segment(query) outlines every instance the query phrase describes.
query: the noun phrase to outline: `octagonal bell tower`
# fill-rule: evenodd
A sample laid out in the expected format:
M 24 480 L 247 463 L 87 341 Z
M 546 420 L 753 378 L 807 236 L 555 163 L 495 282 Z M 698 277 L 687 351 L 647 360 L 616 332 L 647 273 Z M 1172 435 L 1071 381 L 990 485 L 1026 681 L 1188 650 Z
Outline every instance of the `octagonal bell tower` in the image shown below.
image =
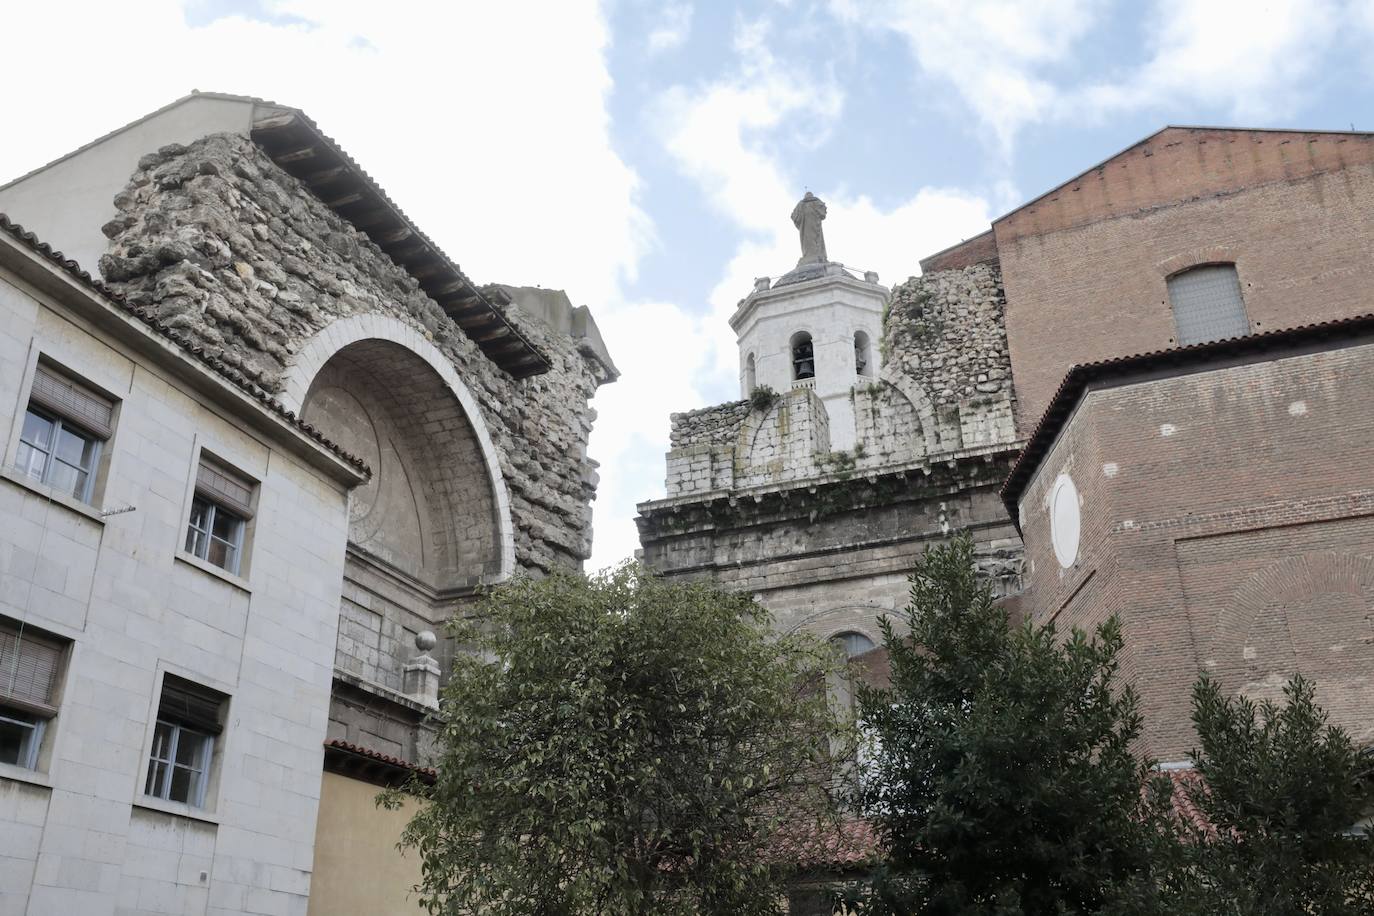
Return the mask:
M 853 449 L 856 439 L 852 392 L 855 386 L 875 383 L 879 370 L 882 311 L 890 291 L 879 283 L 876 272 L 866 271 L 861 279 L 838 262 L 828 261 L 821 222 L 826 216 L 825 204 L 808 191 L 790 216 L 800 233 L 802 255 L 794 269 L 773 281 L 766 277 L 756 279 L 754 289 L 740 304 L 729 320 L 739 345 L 741 396 L 746 399 L 757 386 L 766 386 L 780 393 L 796 388 L 812 388 L 827 408 L 832 449 Z

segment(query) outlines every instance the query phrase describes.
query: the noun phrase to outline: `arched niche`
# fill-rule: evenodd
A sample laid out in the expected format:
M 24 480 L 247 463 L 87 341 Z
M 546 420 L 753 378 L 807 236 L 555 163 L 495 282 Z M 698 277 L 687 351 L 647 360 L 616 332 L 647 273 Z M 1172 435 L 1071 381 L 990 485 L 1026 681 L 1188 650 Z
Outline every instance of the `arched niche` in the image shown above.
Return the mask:
M 320 332 L 302 349 L 284 381 L 283 403 L 340 445 L 365 460 L 373 470 L 373 478 L 352 493 L 349 544 L 439 592 L 498 581 L 510 575 L 515 561 L 508 497 L 492 443 L 469 391 L 440 352 L 417 332 L 398 321 L 371 315 L 337 321 Z

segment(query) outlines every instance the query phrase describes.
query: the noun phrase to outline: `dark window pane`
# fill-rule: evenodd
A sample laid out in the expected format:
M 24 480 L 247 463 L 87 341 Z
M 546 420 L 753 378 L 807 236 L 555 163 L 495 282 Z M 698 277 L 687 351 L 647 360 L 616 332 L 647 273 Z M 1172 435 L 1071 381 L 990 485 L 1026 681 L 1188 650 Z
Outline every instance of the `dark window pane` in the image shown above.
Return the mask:
M 206 535 L 202 532 L 198 531 L 194 526 L 188 528 L 185 550 L 192 555 L 203 558 L 205 555 L 205 543 Z
M 151 759 L 148 770 L 145 785 L 145 794 L 152 796 L 159 796 L 167 764 Z
M 216 507 L 212 531 L 213 535 L 232 544 L 237 541 L 237 531 L 241 521 L 238 517 L 220 507 Z
M 155 731 L 152 752 L 152 757 L 160 759 L 168 758 L 173 727 L 166 722 L 158 722 L 155 727 Z
M 26 723 L 12 721 L 16 716 L 7 712 L 0 718 L 0 763 L 28 766 L 28 744 L 33 733 L 33 726 Z
M 232 555 L 232 550 L 225 542 L 216 538 L 210 538 L 208 544 L 208 552 L 204 557 L 211 563 L 225 569 L 229 569 Z
M 179 738 L 175 763 L 181 766 L 192 768 L 200 768 L 200 751 L 204 744 L 206 738 L 196 733 L 183 729 Z
M 208 528 L 207 520 L 210 510 L 210 506 L 208 502 L 196 496 L 193 500 L 190 516 L 190 525 L 197 528 L 204 529 Z
M 194 774 L 182 767 L 176 766 L 172 770 L 170 789 L 167 796 L 169 800 L 180 802 L 189 802 L 193 800 L 191 795 L 194 782 Z

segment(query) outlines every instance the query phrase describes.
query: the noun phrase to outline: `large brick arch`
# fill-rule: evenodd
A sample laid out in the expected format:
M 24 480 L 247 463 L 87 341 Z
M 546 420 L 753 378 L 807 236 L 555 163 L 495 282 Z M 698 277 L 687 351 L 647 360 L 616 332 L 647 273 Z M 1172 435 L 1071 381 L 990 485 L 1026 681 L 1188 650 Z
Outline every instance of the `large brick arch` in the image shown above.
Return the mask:
M 1227 690 L 1276 700 L 1283 683 L 1296 671 L 1317 680 L 1320 701 L 1341 721 L 1350 703 L 1368 701 L 1374 682 L 1374 558 L 1336 551 L 1318 551 L 1282 559 L 1255 573 L 1240 586 L 1217 618 L 1208 663 Z
M 370 313 L 339 319 L 324 327 L 303 344 L 283 375 L 279 399 L 286 408 L 302 415 L 313 387 L 331 361 L 341 355 L 380 365 L 383 361 L 377 358 L 387 349 L 402 359 L 410 358 L 431 369 L 452 401 L 453 422 L 462 425 L 465 439 L 470 437 L 474 460 L 478 461 L 491 493 L 490 513 L 495 532 L 492 556 L 485 558 L 484 583 L 506 579 L 515 569 L 515 552 L 511 502 L 493 442 L 475 398 L 443 354 L 415 328 L 392 316 Z M 385 392 L 402 404 L 399 392 Z

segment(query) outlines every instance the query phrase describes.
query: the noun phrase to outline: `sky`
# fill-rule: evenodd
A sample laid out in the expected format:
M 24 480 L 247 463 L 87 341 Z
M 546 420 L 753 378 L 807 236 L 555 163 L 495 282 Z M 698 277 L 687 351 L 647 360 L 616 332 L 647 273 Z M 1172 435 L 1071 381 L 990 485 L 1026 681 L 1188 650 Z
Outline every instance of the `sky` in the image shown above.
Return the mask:
M 635 503 L 663 496 L 670 414 L 738 397 L 738 353 L 726 319 L 757 277 L 785 274 L 800 253 L 789 211 L 806 189 L 827 200 L 826 240 L 830 257 L 893 284 L 919 272 L 918 259 L 986 229 L 991 220 L 1169 124 L 1374 130 L 1374 0 L 616 0 L 450 0 L 135 0 L 49 3 L 6 5 L 3 18 L 9 86 L 0 183 L 196 89 L 260 96 L 302 108 L 370 172 L 409 215 L 477 281 L 557 287 L 591 309 L 623 377 L 598 393 L 591 454 L 601 463 L 591 570 L 618 562 L 636 550 Z

